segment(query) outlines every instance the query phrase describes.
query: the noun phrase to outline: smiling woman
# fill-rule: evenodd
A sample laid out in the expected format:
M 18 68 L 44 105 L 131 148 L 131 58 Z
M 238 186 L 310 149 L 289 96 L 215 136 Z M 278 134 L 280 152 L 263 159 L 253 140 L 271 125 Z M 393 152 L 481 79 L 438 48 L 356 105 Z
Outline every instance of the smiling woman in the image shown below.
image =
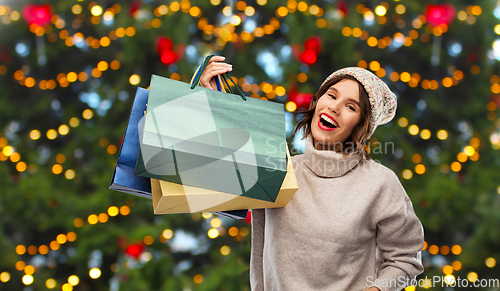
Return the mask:
M 250 274 L 252 290 L 400 290 L 423 271 L 420 252 L 424 243 L 423 228 L 413 209 L 411 201 L 393 171 L 373 161 L 363 146 L 378 125 L 387 123 L 394 117 L 396 108 L 396 97 L 384 82 L 367 70 L 360 68 L 344 68 L 333 73 L 324 81 L 298 125 L 295 134 L 303 129 L 306 146 L 306 153 L 292 158 L 298 181 L 299 189 L 285 208 L 252 210 L 252 245 Z
M 332 78 L 323 84 L 311 102 L 309 110 L 305 111 L 304 117 L 298 124 L 294 134 L 303 129 L 305 133 L 305 137 L 311 133 L 315 138 L 315 148 L 319 150 L 324 149 L 329 149 L 346 153 L 361 152 L 368 160 L 370 158 L 363 145 L 369 136 L 371 113 L 369 99 L 367 93 L 362 84 L 357 81 L 353 76 L 347 75 L 340 75 Z
M 298 125 L 295 133 L 303 129 L 306 146 L 305 154 L 292 157 L 299 189 L 285 208 L 252 209 L 252 243 L 250 269 L 251 290 L 371 290 L 401 290 L 419 274 L 423 272 L 420 253 L 424 245 L 423 227 L 413 210 L 412 203 L 394 172 L 371 159 L 363 146 L 378 125 L 387 123 L 394 117 L 396 108 L 396 97 L 384 82 L 367 70 L 360 68 L 344 68 L 333 73 L 324 81 Z M 200 80 L 201 86 L 213 88 L 213 77 L 233 69 L 230 65 L 222 63 L 212 63 L 205 71 Z

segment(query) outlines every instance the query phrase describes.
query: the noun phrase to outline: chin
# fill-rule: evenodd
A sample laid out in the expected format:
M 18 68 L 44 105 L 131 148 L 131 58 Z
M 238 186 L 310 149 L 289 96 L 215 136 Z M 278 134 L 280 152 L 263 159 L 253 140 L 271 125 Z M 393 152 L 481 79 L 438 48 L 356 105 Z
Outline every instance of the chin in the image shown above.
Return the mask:
M 319 142 L 326 145 L 332 143 L 332 137 L 325 133 L 321 130 L 317 128 L 312 128 L 311 130 L 312 136 L 315 142 Z
M 342 139 L 342 137 L 337 134 L 336 130 L 332 131 L 326 131 L 319 129 L 316 124 L 316 126 L 311 126 L 311 133 L 313 138 L 315 142 L 318 142 L 326 146 L 335 145 L 338 143 L 344 143 L 346 139 Z

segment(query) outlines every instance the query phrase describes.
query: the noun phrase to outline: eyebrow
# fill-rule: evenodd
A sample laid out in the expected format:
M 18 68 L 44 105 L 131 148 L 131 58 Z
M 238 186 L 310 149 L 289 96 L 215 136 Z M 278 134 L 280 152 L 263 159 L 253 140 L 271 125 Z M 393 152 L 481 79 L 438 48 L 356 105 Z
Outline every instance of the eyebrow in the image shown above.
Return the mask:
M 361 107 L 359 102 L 351 98 L 348 99 L 348 100 L 354 103 L 360 108 Z
M 339 94 L 338 90 L 332 86 L 332 87 L 329 88 L 328 91 L 333 91 L 335 93 Z
M 350 101 L 354 103 L 360 108 L 361 108 L 360 103 L 354 99 L 352 98 L 348 98 L 348 101 Z M 335 94 L 339 94 L 340 95 L 339 91 L 336 88 L 330 87 L 328 91 L 333 91 Z

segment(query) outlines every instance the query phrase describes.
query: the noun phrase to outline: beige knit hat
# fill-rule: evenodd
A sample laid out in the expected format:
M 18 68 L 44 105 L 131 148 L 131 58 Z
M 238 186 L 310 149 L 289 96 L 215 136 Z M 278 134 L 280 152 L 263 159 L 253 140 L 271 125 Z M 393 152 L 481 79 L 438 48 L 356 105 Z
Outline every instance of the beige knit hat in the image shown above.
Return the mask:
M 370 132 L 367 139 L 372 135 L 378 125 L 386 124 L 394 118 L 397 106 L 397 99 L 394 93 L 389 88 L 385 82 L 384 82 L 378 77 L 369 71 L 365 69 L 357 67 L 348 67 L 336 71 L 326 78 L 323 84 L 335 77 L 343 75 L 350 75 L 363 85 L 368 95 L 371 106 Z

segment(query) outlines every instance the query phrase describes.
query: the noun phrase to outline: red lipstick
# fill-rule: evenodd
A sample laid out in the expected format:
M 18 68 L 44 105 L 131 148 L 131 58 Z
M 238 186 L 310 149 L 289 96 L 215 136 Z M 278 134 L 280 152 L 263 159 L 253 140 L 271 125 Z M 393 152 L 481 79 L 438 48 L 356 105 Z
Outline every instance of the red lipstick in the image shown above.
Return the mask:
M 321 115 L 323 114 L 325 115 L 332 120 L 337 124 L 339 123 L 333 118 L 333 117 L 328 114 L 324 113 L 323 113 L 319 115 L 318 122 L 318 127 L 323 130 L 328 131 L 332 131 L 338 128 L 339 127 L 333 128 L 327 127 L 322 124 L 321 121 Z

